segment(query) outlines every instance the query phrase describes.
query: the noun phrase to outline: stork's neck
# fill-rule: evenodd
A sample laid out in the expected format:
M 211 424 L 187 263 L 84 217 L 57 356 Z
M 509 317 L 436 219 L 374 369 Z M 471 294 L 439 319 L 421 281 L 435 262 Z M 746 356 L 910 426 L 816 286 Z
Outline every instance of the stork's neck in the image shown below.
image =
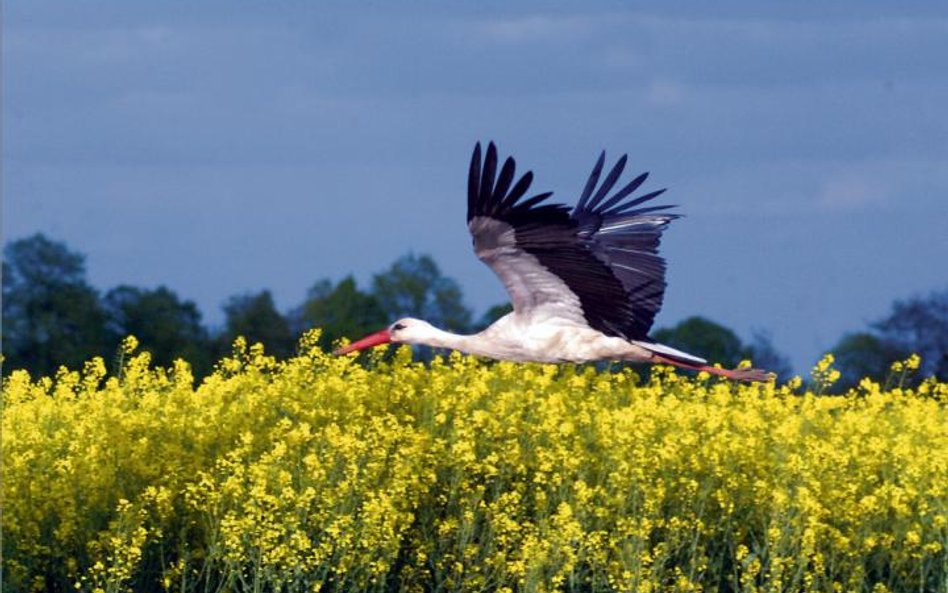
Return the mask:
M 455 334 L 432 326 L 426 333 L 423 339 L 418 341 L 431 347 L 452 349 L 471 354 L 486 354 L 481 351 L 479 338 L 480 334 L 466 335 Z
M 422 336 L 412 342 L 439 348 L 445 348 L 455 350 L 474 355 L 503 359 L 507 358 L 518 359 L 518 354 L 515 348 L 511 349 L 509 344 L 499 336 L 491 335 L 486 331 L 469 335 L 459 335 L 430 326 Z

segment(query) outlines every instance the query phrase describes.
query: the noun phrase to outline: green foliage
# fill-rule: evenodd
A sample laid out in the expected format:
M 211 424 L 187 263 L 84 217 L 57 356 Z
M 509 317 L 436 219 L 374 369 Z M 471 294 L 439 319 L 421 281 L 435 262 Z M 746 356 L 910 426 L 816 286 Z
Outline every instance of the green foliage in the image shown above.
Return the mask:
M 856 386 L 862 378 L 868 377 L 878 382 L 883 381 L 891 364 L 906 357 L 908 353 L 873 334 L 866 332 L 858 332 L 845 335 L 832 350 L 836 358 L 836 362 L 841 374 L 838 387 L 846 389 Z
M 751 342 L 743 347 L 742 359 L 751 360 L 756 367 L 775 373 L 781 380 L 786 380 L 794 375 L 789 360 L 775 348 L 769 334 L 758 330 L 753 334 Z
M 390 322 L 374 295 L 367 294 L 359 290 L 353 277 L 349 275 L 334 286 L 327 278 L 318 282 L 310 289 L 305 302 L 291 314 L 297 333 L 320 326 L 323 330 L 320 339 L 320 345 L 328 350 L 341 338 L 346 337 L 352 339 L 382 328 Z
M 840 372 L 842 376 L 839 387 L 846 388 L 856 385 L 862 377 L 869 377 L 880 381 L 884 375 L 883 369 L 913 352 L 918 353 L 922 361 L 919 376 L 935 376 L 941 380 L 948 380 L 948 290 L 894 302 L 890 314 L 870 327 L 870 331 L 856 332 L 844 335 L 832 349 L 836 355 Z
M 381 328 L 402 315 L 423 317 L 447 329 L 462 331 L 470 329 L 471 313 L 464 305 L 461 290 L 455 281 L 442 275 L 432 257 L 407 255 L 397 260 L 390 269 L 374 276 L 371 292 L 360 291 L 351 275 L 334 285 L 328 279 L 317 282 L 310 290 L 305 301 L 287 316 L 278 311 L 268 290 L 231 297 L 224 305 L 225 326 L 214 336 L 201 323 L 200 313 L 191 301 L 183 301 L 165 286 L 152 290 L 123 285 L 110 290 L 103 299 L 86 283 L 83 256 L 41 235 L 8 244 L 3 264 L 3 319 L 5 370 L 24 368 L 35 374 L 53 374 L 60 364 L 75 366 L 95 355 L 112 360 L 119 340 L 124 335 L 136 335 L 158 364 L 168 365 L 179 356 L 190 361 L 199 379 L 209 373 L 212 362 L 238 335 L 262 344 L 282 358 L 293 354 L 295 337 L 308 328 L 325 327 L 321 343 L 326 348 L 342 337 L 352 338 Z
M 653 339 L 659 342 L 700 356 L 706 359 L 730 368 L 737 365 L 741 360 L 744 352 L 744 348 L 740 340 L 733 331 L 721 325 L 702 317 L 694 316 L 682 321 L 672 328 L 655 330 L 652 335 Z
M 718 363 L 725 367 L 735 367 L 743 360 L 750 360 L 757 367 L 776 373 L 778 377 L 786 379 L 793 374 L 788 360 L 775 349 L 768 334 L 764 332 L 755 332 L 750 344 L 744 344 L 733 331 L 717 323 L 702 317 L 695 316 L 684 320 L 672 328 L 664 328 L 654 331 L 651 337 L 656 341 L 702 357 L 713 363 Z
M 222 345 L 229 345 L 238 337 L 245 337 L 249 342 L 265 344 L 276 356 L 285 357 L 293 352 L 295 341 L 286 318 L 277 310 L 270 291 L 264 290 L 256 294 L 252 293 L 231 297 L 223 307 L 226 319 L 224 332 L 220 338 Z
M 108 355 L 110 349 L 105 328 L 106 316 L 100 304 L 98 294 L 86 281 L 83 256 L 68 249 L 65 244 L 53 241 L 39 233 L 31 237 L 10 243 L 4 250 L 3 289 L 3 351 L 5 368 L 26 368 L 37 374 L 53 374 L 60 365 L 77 366 L 92 356 Z
M 943 380 L 948 380 L 948 290 L 943 290 L 924 297 L 916 296 L 909 299 L 896 301 L 889 316 L 873 325 L 881 340 L 888 343 L 887 347 L 895 350 L 918 353 L 922 359 L 922 373 L 933 374 Z
M 129 335 L 134 335 L 138 339 L 142 349 L 151 353 L 154 364 L 169 368 L 175 359 L 180 358 L 190 361 L 197 375 L 203 377 L 210 372 L 214 360 L 209 335 L 201 323 L 201 315 L 195 303 L 188 301 L 181 301 L 175 293 L 164 286 L 151 290 L 123 285 L 109 291 L 102 300 L 108 319 L 108 329 L 111 335 L 110 342 L 118 346 L 120 340 Z
M 427 320 L 434 325 L 450 331 L 461 332 L 467 331 L 471 322 L 471 313 L 464 305 L 460 288 L 455 281 L 442 275 L 439 268 L 430 256 L 410 254 L 397 259 L 388 270 L 374 276 L 372 284 L 372 294 L 391 322 L 400 317 L 414 317 Z
M 189 359 L 198 378 L 205 376 L 214 357 L 222 353 L 237 335 L 264 343 L 271 352 L 284 357 L 292 354 L 294 336 L 312 327 L 324 327 L 321 344 L 326 349 L 342 337 L 354 338 L 376 330 L 403 316 L 421 317 L 440 327 L 461 333 L 479 331 L 512 309 L 509 304 L 495 305 L 474 323 L 457 282 L 443 275 L 431 256 L 410 254 L 397 259 L 389 269 L 375 275 L 369 291 L 360 290 L 351 275 L 334 284 L 324 279 L 313 285 L 303 303 L 286 315 L 277 310 L 269 291 L 233 296 L 224 306 L 226 325 L 216 336 L 202 327 L 196 307 L 162 286 L 152 291 L 124 285 L 111 290 L 102 301 L 85 282 L 83 257 L 39 235 L 10 245 L 6 252 L 10 262 L 4 261 L 4 319 L 6 368 L 25 368 L 35 373 L 51 373 L 60 362 L 75 364 L 97 353 L 111 359 L 119 336 L 134 333 L 159 364 L 169 364 L 176 356 Z M 755 335 L 752 342 L 745 346 L 731 330 L 700 317 L 689 318 L 671 329 L 657 330 L 654 338 L 730 367 L 746 357 L 782 376 L 789 376 L 789 365 L 764 334 Z M 928 333 L 922 349 L 937 361 L 938 334 Z M 420 355 L 430 359 L 431 352 L 422 348 Z M 904 324 L 892 323 L 892 328 L 904 328 Z M 898 317 L 924 318 L 916 314 Z

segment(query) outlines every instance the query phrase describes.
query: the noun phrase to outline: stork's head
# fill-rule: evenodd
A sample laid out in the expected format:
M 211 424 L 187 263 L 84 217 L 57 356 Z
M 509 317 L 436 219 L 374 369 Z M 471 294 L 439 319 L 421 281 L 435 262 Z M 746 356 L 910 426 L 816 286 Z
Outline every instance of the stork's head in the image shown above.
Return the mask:
M 415 344 L 426 343 L 428 338 L 436 331 L 434 327 L 425 321 L 413 318 L 403 318 L 384 329 L 367 336 L 333 352 L 334 355 L 341 355 L 388 343 L 400 343 Z

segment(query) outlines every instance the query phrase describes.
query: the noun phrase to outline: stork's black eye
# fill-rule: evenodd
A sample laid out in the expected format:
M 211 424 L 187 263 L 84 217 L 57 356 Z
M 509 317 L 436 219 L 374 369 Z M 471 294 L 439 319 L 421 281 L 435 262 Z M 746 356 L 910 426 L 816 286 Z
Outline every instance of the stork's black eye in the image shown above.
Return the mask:
M 397 331 L 405 329 L 406 326 L 402 323 L 397 323 L 393 325 L 392 330 L 393 331 Z

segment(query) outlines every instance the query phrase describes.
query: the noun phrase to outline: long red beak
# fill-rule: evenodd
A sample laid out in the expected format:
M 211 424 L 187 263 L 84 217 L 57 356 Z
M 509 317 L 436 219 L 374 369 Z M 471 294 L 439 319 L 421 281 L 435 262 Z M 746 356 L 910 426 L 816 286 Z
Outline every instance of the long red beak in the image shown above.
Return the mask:
M 349 345 L 334 351 L 333 354 L 337 356 L 391 342 L 391 334 L 388 329 L 384 329 L 367 336 Z

